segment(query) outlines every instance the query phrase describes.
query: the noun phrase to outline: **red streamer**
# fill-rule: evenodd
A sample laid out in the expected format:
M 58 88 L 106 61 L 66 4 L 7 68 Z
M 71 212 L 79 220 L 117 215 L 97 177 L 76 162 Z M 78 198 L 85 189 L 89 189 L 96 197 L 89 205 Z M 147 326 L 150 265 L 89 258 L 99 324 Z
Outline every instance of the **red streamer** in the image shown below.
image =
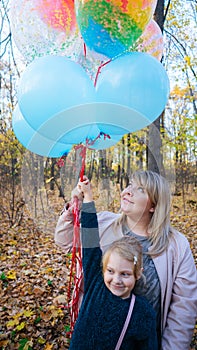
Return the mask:
M 74 207 L 73 211 L 74 221 L 74 231 L 73 240 L 72 257 L 70 273 L 70 279 L 68 289 L 68 299 L 70 302 L 71 296 L 71 290 L 74 285 L 74 289 L 72 293 L 72 301 L 70 305 L 70 331 L 68 335 L 71 336 L 73 331 L 76 320 L 78 316 L 79 306 L 80 287 L 81 285 L 83 275 L 82 266 L 82 255 L 80 237 L 80 229 L 79 212 L 79 208 L 78 199 L 76 196 L 74 199 Z

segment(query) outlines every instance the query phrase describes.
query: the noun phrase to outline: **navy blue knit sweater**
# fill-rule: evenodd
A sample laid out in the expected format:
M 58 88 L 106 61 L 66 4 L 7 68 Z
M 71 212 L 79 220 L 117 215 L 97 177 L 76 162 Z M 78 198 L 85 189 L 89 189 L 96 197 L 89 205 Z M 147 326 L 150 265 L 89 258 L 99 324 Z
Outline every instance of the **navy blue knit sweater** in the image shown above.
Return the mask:
M 105 285 L 103 279 L 101 265 L 101 260 L 102 252 L 99 246 L 99 239 L 97 217 L 95 209 L 94 202 L 83 204 L 81 216 L 82 232 L 83 259 L 84 281 L 84 295 L 78 318 L 76 322 L 69 350 L 114 350 L 122 330 L 129 308 L 131 298 L 123 299 L 111 293 Z M 120 350 L 157 350 L 157 340 L 155 312 L 145 298 L 136 295 L 134 307 L 130 322 L 121 346 Z

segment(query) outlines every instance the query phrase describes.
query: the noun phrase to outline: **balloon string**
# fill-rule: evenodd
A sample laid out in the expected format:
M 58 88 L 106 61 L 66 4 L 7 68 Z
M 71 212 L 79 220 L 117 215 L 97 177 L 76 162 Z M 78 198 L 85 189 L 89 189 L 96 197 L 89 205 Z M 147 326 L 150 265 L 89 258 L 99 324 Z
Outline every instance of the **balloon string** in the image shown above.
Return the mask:
M 100 74 L 101 70 L 101 68 L 108 64 L 110 61 L 111 63 L 111 58 L 110 60 L 104 63 L 103 63 L 98 67 L 95 79 L 94 83 L 94 87 L 96 87 L 97 82 L 99 74 Z
M 84 43 L 83 47 L 84 45 L 84 55 L 86 58 L 87 53 L 86 44 Z

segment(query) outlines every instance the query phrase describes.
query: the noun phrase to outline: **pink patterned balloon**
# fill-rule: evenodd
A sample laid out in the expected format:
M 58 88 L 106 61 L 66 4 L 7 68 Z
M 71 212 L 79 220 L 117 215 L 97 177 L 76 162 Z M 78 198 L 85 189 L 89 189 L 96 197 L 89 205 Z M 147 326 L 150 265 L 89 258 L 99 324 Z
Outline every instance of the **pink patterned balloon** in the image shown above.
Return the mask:
M 161 60 L 164 46 L 163 36 L 160 28 L 158 24 L 152 19 L 146 27 L 143 33 L 140 37 L 136 42 L 136 51 L 143 52 L 145 52 L 153 56 L 159 60 L 160 61 Z
M 17 47 L 28 63 L 32 61 L 37 57 L 52 54 L 65 56 L 72 59 L 77 60 L 83 44 L 76 20 L 73 0 L 58 0 L 54 1 L 50 0 L 10 0 L 10 17 L 11 29 L 14 40 Z

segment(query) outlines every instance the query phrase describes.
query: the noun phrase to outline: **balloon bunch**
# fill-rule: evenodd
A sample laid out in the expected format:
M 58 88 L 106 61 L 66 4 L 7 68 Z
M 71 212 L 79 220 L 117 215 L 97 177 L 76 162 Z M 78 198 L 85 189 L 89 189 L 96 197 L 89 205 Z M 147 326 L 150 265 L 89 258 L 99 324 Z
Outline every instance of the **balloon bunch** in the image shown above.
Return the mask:
M 162 54 L 162 35 L 158 26 L 152 18 L 156 6 L 157 0 L 75 0 L 58 0 L 54 1 L 46 0 L 11 0 L 11 24 L 13 36 L 18 48 L 27 60 L 28 64 L 20 79 L 17 93 L 18 103 L 13 114 L 13 129 L 18 139 L 27 149 L 42 156 L 59 157 L 69 152 L 73 145 L 79 144 L 91 144 L 90 148 L 102 149 L 112 146 L 118 142 L 124 134 L 141 129 L 153 122 L 161 113 L 165 107 L 169 94 L 169 81 L 165 70 L 159 60 Z M 94 140 L 94 142 L 87 143 L 86 140 Z
M 103 149 L 116 144 L 124 134 L 141 129 L 153 122 L 161 113 L 165 107 L 169 94 L 169 80 L 164 68 L 157 58 L 160 57 L 157 51 L 162 49 L 162 40 L 157 50 L 153 50 L 160 39 L 160 33 L 152 18 L 156 5 L 157 0 L 74 0 L 11 0 L 11 23 L 13 36 L 17 46 L 29 63 L 20 80 L 17 93 L 18 103 L 13 114 L 13 129 L 19 141 L 29 150 L 39 155 L 51 157 L 60 157 L 68 153 L 73 146 L 86 148 Z M 77 260 L 81 267 L 80 245 L 78 241 L 78 250 L 72 249 L 72 260 L 68 293 L 68 300 L 70 300 L 71 285 L 77 269 Z M 74 281 L 76 290 L 70 306 L 71 326 L 71 334 L 77 317 L 79 294 L 79 285 Z M 79 237 L 79 211 L 76 203 L 73 246 L 75 248 L 75 239 Z M 93 79 L 95 71 L 97 76 Z

